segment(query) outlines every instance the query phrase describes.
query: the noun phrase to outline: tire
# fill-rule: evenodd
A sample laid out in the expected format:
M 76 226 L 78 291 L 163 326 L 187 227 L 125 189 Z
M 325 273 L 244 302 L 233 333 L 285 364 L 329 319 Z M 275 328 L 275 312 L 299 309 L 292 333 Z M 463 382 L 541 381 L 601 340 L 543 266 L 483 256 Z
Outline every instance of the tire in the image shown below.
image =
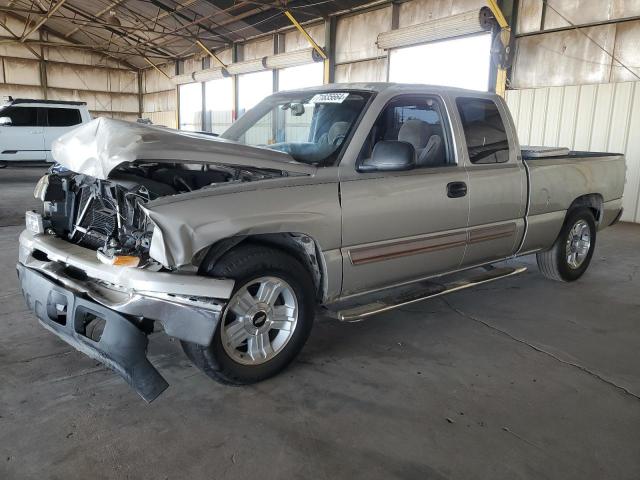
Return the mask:
M 311 331 L 315 313 L 316 299 L 314 285 L 309 272 L 297 259 L 279 250 L 258 244 L 242 244 L 229 252 L 214 264 L 202 266 L 207 276 L 231 278 L 236 282 L 230 299 L 222 314 L 220 321 L 210 345 L 206 347 L 193 343 L 182 341 L 183 350 L 192 363 L 213 379 L 226 385 L 242 385 L 256 383 L 278 374 L 296 357 L 304 345 Z M 283 329 L 275 328 L 282 325 Z
M 569 212 L 559 235 L 551 249 L 536 254 L 537 262 L 540 272 L 547 278 L 558 281 L 569 282 L 579 279 L 586 271 L 590 263 L 596 245 L 596 226 L 593 214 L 588 208 L 578 208 Z M 588 246 L 584 243 L 588 233 Z M 569 253 L 575 255 L 569 259 Z

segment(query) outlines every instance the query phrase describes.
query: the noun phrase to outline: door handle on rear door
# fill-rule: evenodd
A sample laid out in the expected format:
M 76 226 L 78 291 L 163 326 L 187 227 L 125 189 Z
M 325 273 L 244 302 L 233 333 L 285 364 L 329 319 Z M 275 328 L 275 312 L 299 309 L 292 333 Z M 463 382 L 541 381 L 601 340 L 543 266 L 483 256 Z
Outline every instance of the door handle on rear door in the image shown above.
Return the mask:
M 451 182 L 447 184 L 447 196 L 450 198 L 458 198 L 466 196 L 468 190 L 466 182 L 458 181 L 456 182 Z

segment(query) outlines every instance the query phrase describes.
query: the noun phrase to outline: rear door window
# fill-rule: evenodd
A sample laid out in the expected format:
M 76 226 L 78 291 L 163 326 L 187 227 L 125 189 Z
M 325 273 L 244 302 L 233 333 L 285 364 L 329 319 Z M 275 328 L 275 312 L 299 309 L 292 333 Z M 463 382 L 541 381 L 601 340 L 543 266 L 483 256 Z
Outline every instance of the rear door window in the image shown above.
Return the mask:
M 25 107 L 13 106 L 5 109 L 0 112 L 0 117 L 9 117 L 11 120 L 11 126 L 22 127 L 31 127 L 38 126 L 38 108 L 34 107 Z
M 47 112 L 48 126 L 53 127 L 65 127 L 77 125 L 81 123 L 81 117 L 79 109 L 67 108 L 49 108 Z
M 470 161 L 474 164 L 503 163 L 509 161 L 509 149 L 508 138 L 503 120 L 495 102 L 489 99 L 460 97 L 456 101 L 464 132 Z

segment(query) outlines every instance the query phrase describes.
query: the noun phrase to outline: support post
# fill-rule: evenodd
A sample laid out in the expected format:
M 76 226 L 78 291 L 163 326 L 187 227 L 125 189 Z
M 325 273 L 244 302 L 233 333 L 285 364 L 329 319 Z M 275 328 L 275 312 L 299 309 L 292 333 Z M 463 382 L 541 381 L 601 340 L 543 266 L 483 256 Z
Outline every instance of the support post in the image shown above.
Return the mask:
M 138 105 L 139 118 L 142 118 L 144 109 L 143 90 L 143 70 L 139 69 L 137 73 L 138 87 L 138 99 L 139 107 Z
M 325 51 L 327 55 L 327 59 L 324 60 L 324 84 L 335 82 L 335 44 L 336 22 L 336 17 L 332 16 L 325 20 Z
M 233 75 L 233 86 L 232 90 L 233 98 L 233 104 L 232 121 L 236 121 L 238 117 L 239 107 L 239 97 L 238 93 L 239 89 L 238 87 L 239 82 L 238 75 Z M 232 63 L 240 62 L 242 57 L 241 47 L 237 42 L 232 45 Z
M 502 11 L 495 0 L 487 0 L 487 3 L 493 14 L 500 28 L 500 32 L 498 34 L 503 47 L 505 49 L 509 47 L 511 36 L 511 29 Z M 507 80 L 507 70 L 505 65 L 498 65 L 495 80 L 495 92 L 499 95 L 503 97 L 505 96 Z

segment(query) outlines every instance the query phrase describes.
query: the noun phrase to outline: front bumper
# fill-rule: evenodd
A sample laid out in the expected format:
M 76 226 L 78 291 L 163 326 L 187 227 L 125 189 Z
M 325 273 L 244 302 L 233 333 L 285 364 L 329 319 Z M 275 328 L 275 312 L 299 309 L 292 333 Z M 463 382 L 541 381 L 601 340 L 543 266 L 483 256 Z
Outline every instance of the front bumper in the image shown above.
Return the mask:
M 24 230 L 20 237 L 20 256 L 17 268 L 23 294 L 27 303 L 44 326 L 77 349 L 103 363 L 123 377 L 146 401 L 152 401 L 169 385 L 146 358 L 147 335 L 141 328 L 144 320 L 158 321 L 169 336 L 206 346 L 210 344 L 219 321 L 224 304 L 233 286 L 233 281 L 184 274 L 147 271 L 142 269 L 104 265 L 97 260 L 94 252 L 46 235 L 36 235 Z M 97 319 L 102 322 L 104 329 L 98 341 L 86 332 L 88 325 Z M 211 291 L 221 297 L 213 297 Z
M 169 386 L 166 381 L 146 358 L 147 335 L 127 318 L 110 309 L 83 298 L 75 292 L 63 287 L 37 272 L 18 263 L 17 269 L 23 294 L 29 308 L 33 310 L 43 326 L 74 347 L 88 356 L 101 362 L 122 376 L 145 401 L 151 402 Z M 104 321 L 102 333 L 99 337 L 88 335 L 87 327 L 92 321 Z

